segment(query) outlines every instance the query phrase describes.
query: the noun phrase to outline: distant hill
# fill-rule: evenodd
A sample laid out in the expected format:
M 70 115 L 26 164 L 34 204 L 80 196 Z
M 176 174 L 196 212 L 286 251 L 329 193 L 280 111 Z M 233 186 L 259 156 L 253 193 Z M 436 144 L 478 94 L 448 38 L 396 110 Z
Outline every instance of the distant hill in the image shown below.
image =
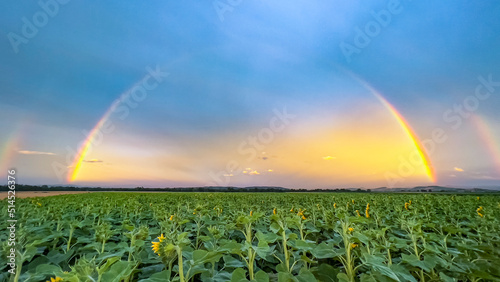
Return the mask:
M 135 192 L 297 192 L 323 192 L 332 193 L 347 192 L 368 193 L 372 192 L 379 193 L 464 193 L 500 193 L 500 187 L 474 188 L 458 188 L 439 186 L 419 186 L 411 188 L 391 188 L 383 187 L 371 189 L 355 188 L 342 188 L 320 189 L 293 189 L 275 186 L 255 186 L 243 187 L 221 186 L 187 187 L 144 188 L 146 187 L 127 188 L 111 187 L 90 187 L 68 186 L 28 185 L 16 184 L 16 191 L 112 191 Z M 0 191 L 7 191 L 8 187 L 2 184 Z
M 439 192 L 460 193 L 481 193 L 496 192 L 500 191 L 500 189 L 496 189 L 474 188 L 458 188 L 439 186 L 418 186 L 411 188 L 391 188 L 383 187 L 377 188 L 370 190 L 373 192 L 386 192 L 384 193 L 391 192 Z
M 148 188 L 142 187 L 130 188 L 108 187 L 94 187 L 72 186 L 67 186 L 29 185 L 17 184 L 15 190 L 18 191 L 112 191 L 135 192 L 135 191 L 142 192 L 287 192 L 292 190 L 288 188 L 269 186 L 257 186 L 243 187 L 221 186 L 186 187 L 176 187 L 154 188 Z M 5 185 L 0 185 L 0 191 L 7 191 L 8 187 Z

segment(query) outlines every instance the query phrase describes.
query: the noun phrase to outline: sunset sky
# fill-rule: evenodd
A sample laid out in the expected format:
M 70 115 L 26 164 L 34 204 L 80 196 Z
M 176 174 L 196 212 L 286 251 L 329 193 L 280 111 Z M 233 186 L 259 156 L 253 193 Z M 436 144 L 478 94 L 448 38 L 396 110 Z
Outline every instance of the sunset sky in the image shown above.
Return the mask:
M 6 177 L 7 169 L 16 168 L 19 183 L 30 184 L 124 187 L 259 186 L 280 186 L 293 188 L 406 187 L 421 185 L 439 185 L 465 187 L 500 187 L 500 3 L 496 1 L 292 1 L 133 1 L 111 1 L 44 0 L 4 3 L 0 16 L 0 176 Z

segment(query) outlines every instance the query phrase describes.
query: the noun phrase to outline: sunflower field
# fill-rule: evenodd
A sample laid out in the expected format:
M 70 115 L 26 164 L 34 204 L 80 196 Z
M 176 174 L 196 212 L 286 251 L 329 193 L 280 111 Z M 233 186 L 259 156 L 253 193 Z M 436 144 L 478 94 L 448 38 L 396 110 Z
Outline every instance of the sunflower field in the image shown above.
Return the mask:
M 172 193 L 100 192 L 94 193 L 36 198 L 16 199 L 16 258 L 15 273 L 9 273 L 7 257 L 12 248 L 8 243 L 9 232 L 0 233 L 2 244 L 0 281 L 138 281 L 149 282 L 172 281 L 439 281 L 500 281 L 500 195 L 401 194 L 361 193 Z M 4 199 L 1 203 L 2 231 L 8 228 L 8 202 Z

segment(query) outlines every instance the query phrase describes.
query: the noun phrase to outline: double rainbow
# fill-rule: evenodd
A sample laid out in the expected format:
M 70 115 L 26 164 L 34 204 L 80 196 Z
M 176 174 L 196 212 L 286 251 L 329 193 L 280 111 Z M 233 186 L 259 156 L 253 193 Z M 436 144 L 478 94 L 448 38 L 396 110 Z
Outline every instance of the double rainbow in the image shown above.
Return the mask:
M 409 124 L 393 105 L 390 104 L 384 97 L 365 81 L 353 74 L 349 72 L 350 75 L 368 89 L 382 104 L 391 114 L 396 120 L 405 133 L 411 141 L 415 148 L 425 168 L 426 174 L 430 181 L 436 182 L 436 175 L 429 157 L 415 132 L 414 132 Z M 72 164 L 69 168 L 67 176 L 67 182 L 73 182 L 76 178 L 81 168 L 84 160 L 89 152 L 97 134 L 109 119 L 116 108 L 131 92 L 126 91 L 117 99 L 113 102 L 109 108 L 93 128 L 84 141 L 79 149 L 77 154 L 74 159 Z M 129 89 L 131 89 L 144 81 L 142 80 Z

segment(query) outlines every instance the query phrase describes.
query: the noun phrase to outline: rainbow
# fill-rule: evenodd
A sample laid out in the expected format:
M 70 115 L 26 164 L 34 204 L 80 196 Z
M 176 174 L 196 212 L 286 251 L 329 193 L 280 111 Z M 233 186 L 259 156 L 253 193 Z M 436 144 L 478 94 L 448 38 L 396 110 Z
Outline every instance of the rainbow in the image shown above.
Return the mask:
M 7 135 L 8 137 L 6 141 L 0 148 L 0 170 L 1 168 L 0 176 L 8 170 L 6 169 L 11 169 L 11 164 L 15 157 L 19 149 L 19 147 L 27 125 L 30 124 L 30 120 L 24 119 L 19 121 L 15 129 Z
M 76 178 L 82 167 L 82 165 L 92 146 L 98 133 L 100 132 L 102 128 L 110 118 L 113 113 L 118 106 L 131 95 L 131 90 L 137 86 L 143 83 L 149 76 L 146 75 L 126 91 L 121 94 L 117 99 L 115 99 L 111 105 L 95 125 L 82 143 L 74 159 L 69 168 L 66 178 L 67 182 L 73 182 Z
M 353 73 L 347 70 L 342 69 L 347 73 L 353 78 L 360 83 L 374 95 L 381 103 L 391 114 L 396 120 L 407 136 L 413 144 L 424 166 L 427 176 L 432 183 L 435 183 L 437 179 L 435 171 L 432 165 L 429 157 L 420 140 L 409 124 L 405 119 L 394 106 L 387 101 L 377 90 L 368 83 Z
M 485 145 L 495 165 L 496 171 L 500 174 L 500 149 L 498 144 L 500 144 L 496 139 L 494 134 L 491 129 L 492 127 L 488 125 L 488 123 L 485 118 L 473 113 L 471 120 L 479 135 L 479 136 Z
M 67 175 L 67 182 L 73 182 L 76 178 L 82 166 L 83 161 L 89 152 L 97 134 L 108 120 L 111 115 L 114 111 L 115 107 L 110 107 L 97 123 L 94 127 L 90 132 L 80 147 Z
M 387 108 L 397 121 L 406 134 L 414 145 L 422 161 L 426 171 L 426 173 L 430 180 L 434 183 L 436 182 L 436 175 L 432 165 L 431 164 L 430 159 L 422 144 L 420 140 L 416 134 L 412 129 L 409 124 L 400 113 L 396 110 L 394 106 L 389 103 L 383 96 L 376 92 L 372 92 L 379 101 Z
M 0 167 L 2 175 L 8 169 L 11 167 L 7 167 L 11 162 L 15 153 L 16 153 L 18 144 L 20 139 L 20 135 L 16 131 L 9 136 L 9 137 L 2 147 L 0 151 Z

